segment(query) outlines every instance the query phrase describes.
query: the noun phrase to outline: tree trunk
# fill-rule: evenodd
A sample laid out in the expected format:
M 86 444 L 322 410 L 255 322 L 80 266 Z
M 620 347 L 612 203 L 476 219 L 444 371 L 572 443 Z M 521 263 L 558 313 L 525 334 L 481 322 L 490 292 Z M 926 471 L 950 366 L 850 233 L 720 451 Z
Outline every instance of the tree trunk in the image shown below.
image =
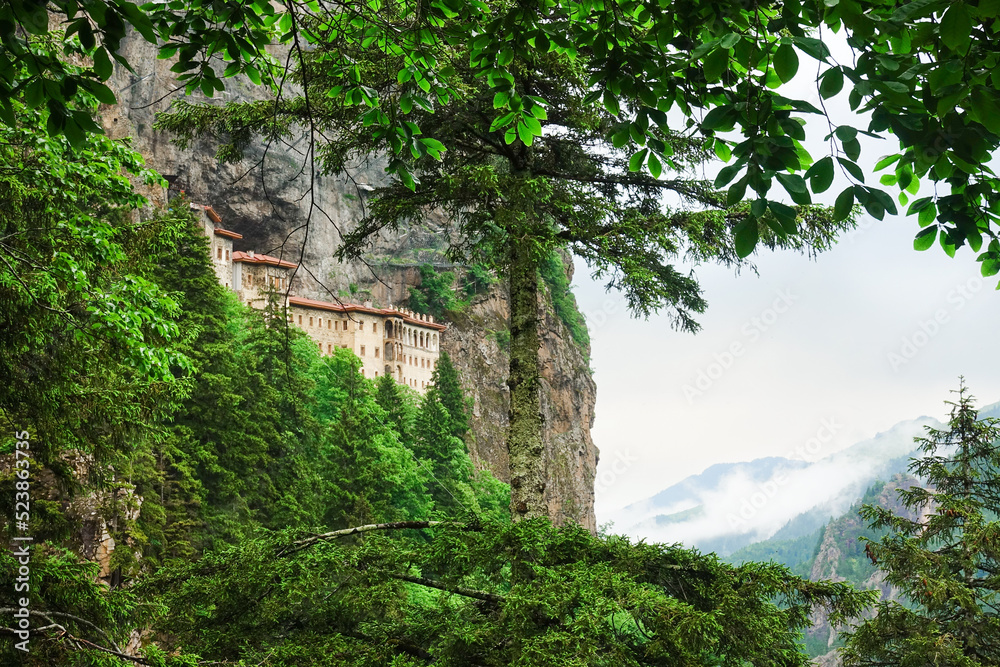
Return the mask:
M 509 425 L 507 439 L 511 485 L 511 512 L 513 521 L 548 516 L 545 500 L 546 469 L 542 438 L 543 419 L 541 414 L 538 355 L 539 351 L 538 316 L 538 261 L 531 244 L 515 240 L 510 251 L 511 355 L 508 383 L 510 394 Z

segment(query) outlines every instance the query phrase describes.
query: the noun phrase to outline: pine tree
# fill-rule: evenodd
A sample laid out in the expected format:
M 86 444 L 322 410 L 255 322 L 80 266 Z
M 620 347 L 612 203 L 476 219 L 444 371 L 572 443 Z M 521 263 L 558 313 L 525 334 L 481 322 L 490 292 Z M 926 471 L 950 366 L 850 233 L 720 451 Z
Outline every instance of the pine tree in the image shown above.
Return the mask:
M 979 420 L 963 380 L 951 411 L 948 431 L 927 427 L 927 437 L 917 439 L 925 456 L 912 460 L 909 470 L 926 484 L 898 492 L 905 507 L 916 512 L 916 520 L 895 515 L 889 509 L 866 505 L 861 512 L 872 528 L 889 528 L 889 532 L 880 542 L 869 542 L 865 551 L 884 573 L 886 581 L 903 592 L 909 602 L 885 601 L 879 604 L 877 616 L 850 633 L 843 653 L 845 664 L 870 666 L 885 665 L 960 665 L 969 667 L 1000 664 L 1000 522 L 996 521 L 1000 500 L 1000 452 L 997 447 L 1000 420 Z
M 395 430 L 403 444 L 409 447 L 413 446 L 413 439 L 411 423 L 413 419 L 411 398 L 403 392 L 401 385 L 396 382 L 391 375 L 383 374 L 375 381 L 376 387 L 375 399 L 379 406 L 385 411 L 387 423 Z
M 473 473 L 473 468 L 463 441 L 454 435 L 454 423 L 438 393 L 437 387 L 432 386 L 425 395 L 416 423 L 416 437 L 414 452 L 417 456 L 430 464 L 433 477 L 430 481 L 430 490 L 437 509 L 450 515 L 460 512 L 473 510 L 470 484 Z
M 322 358 L 315 372 L 317 389 L 329 418 L 325 423 L 322 453 L 329 492 L 325 520 L 326 525 L 337 527 L 376 522 L 426 518 L 432 506 L 425 487 L 428 474 L 409 449 L 401 443 L 385 412 L 376 401 L 371 381 L 360 375 L 361 360 L 350 351 L 338 348 L 332 356 Z
M 466 406 L 466 398 L 460 383 L 457 369 L 453 365 L 449 355 L 446 351 L 442 350 L 432 375 L 432 382 L 436 390 L 436 397 L 447 410 L 451 424 L 451 435 L 463 440 L 469 429 L 469 417 Z

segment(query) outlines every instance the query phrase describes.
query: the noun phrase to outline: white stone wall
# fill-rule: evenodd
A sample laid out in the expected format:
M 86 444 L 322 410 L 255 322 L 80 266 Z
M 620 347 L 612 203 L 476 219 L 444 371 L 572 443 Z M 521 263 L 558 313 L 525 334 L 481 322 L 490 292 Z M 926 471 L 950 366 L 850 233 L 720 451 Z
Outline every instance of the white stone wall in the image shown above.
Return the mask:
M 324 355 L 332 353 L 335 348 L 344 347 L 353 351 L 362 360 L 362 371 L 365 377 L 374 378 L 389 373 L 398 381 L 422 392 L 431 384 L 431 376 L 439 355 L 439 332 L 410 324 L 401 319 L 378 314 L 354 311 L 342 312 L 293 304 L 289 308 L 289 322 L 305 331 L 317 344 L 318 350 Z M 386 322 L 393 322 L 390 332 L 399 326 L 400 336 L 387 338 Z M 422 346 L 420 333 L 425 334 Z
M 241 302 L 259 309 L 264 309 L 267 304 L 267 293 L 271 289 L 281 293 L 286 292 L 292 269 L 265 264 L 249 262 L 230 262 L 238 267 L 234 272 L 234 287 Z

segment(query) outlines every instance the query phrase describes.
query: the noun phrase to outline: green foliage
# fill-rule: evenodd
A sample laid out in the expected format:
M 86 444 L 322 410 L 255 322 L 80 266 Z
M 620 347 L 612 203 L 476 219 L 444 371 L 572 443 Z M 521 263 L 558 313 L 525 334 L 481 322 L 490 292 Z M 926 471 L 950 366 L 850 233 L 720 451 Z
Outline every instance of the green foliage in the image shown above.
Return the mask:
M 776 565 L 728 566 L 711 557 L 663 545 L 631 544 L 621 537 L 596 538 L 577 526 L 556 529 L 542 520 L 516 524 L 472 523 L 443 524 L 425 531 L 425 536 L 381 535 L 374 531 L 351 537 L 308 538 L 288 532 L 260 535 L 254 540 L 207 556 L 204 560 L 165 571 L 144 586 L 168 612 L 156 626 L 173 642 L 209 660 L 258 662 L 266 656 L 273 665 L 480 665 L 684 665 L 807 664 L 795 641 L 813 603 L 830 604 L 836 615 L 856 613 L 868 598 L 842 585 L 802 581 Z
M 211 55 L 223 51 L 230 62 L 222 76 L 229 77 L 241 72 L 260 84 L 262 75 L 270 82 L 274 61 L 263 48 L 279 37 L 276 8 L 267 3 L 181 3 L 151 2 L 140 8 L 133 3 L 116 0 L 95 3 L 78 0 L 15 0 L 0 4 L 0 52 L 4 55 L 0 76 L 0 122 L 10 128 L 20 125 L 14 100 L 21 99 L 32 109 L 46 109 L 49 115 L 44 129 L 51 138 L 62 134 L 76 148 L 84 147 L 89 135 L 102 133 L 90 114 L 95 103 L 115 104 L 115 93 L 105 84 L 113 73 L 114 62 L 135 73 L 120 47 L 130 29 L 158 48 L 160 58 L 175 57 L 177 62 L 171 69 L 185 85 L 188 93 L 198 90 L 209 96 L 225 88 L 216 68 L 222 62 Z
M 917 439 L 924 456 L 912 460 L 909 470 L 926 484 L 899 491 L 900 502 L 910 511 L 902 515 L 880 506 L 866 505 L 861 513 L 872 528 L 888 531 L 880 540 L 868 540 L 866 553 L 884 574 L 886 582 L 900 590 L 913 606 L 905 606 L 896 600 L 880 602 L 876 615 L 849 633 L 843 654 L 846 665 L 993 665 L 1000 656 L 997 610 L 1000 589 L 994 577 L 1000 561 L 1000 525 L 995 516 L 1000 503 L 1000 459 L 997 447 L 1000 420 L 990 419 L 980 421 L 963 381 L 952 409 L 947 431 L 927 427 L 927 437 Z
M 416 311 L 433 315 L 439 319 L 446 319 L 449 313 L 458 313 L 467 308 L 475 296 L 486 292 L 497 281 L 492 273 L 481 264 L 474 264 L 467 267 L 457 276 L 455 271 L 446 271 L 438 272 L 431 264 L 422 264 L 420 268 L 421 284 L 410 288 L 409 306 Z
M 463 391 L 458 373 L 447 351 L 441 350 L 431 378 L 434 389 L 434 399 L 442 404 L 447 413 L 449 424 L 449 431 L 453 437 L 464 439 L 469 429 L 469 416 L 470 409 L 467 404 L 468 400 Z
M 582 352 L 585 359 L 589 359 L 590 343 L 589 333 L 584 316 L 579 310 L 574 296 L 571 291 L 570 286 L 562 256 L 557 252 L 553 252 L 539 264 L 539 273 L 548 287 L 552 298 L 555 311 L 569 332 L 574 342 Z
M 740 549 L 724 559 L 727 563 L 740 564 L 747 562 L 773 562 L 787 567 L 798 576 L 808 577 L 812 560 L 827 527 L 823 526 L 808 534 L 795 538 L 780 540 L 771 539 L 749 545 Z M 855 584 L 854 580 L 847 579 L 849 583 Z
M 456 277 L 453 271 L 438 272 L 429 264 L 423 264 L 420 268 L 421 281 L 419 286 L 410 286 L 409 306 L 417 312 L 430 314 L 439 319 L 445 318 L 449 312 L 461 311 L 469 303 L 462 301 L 454 286 Z

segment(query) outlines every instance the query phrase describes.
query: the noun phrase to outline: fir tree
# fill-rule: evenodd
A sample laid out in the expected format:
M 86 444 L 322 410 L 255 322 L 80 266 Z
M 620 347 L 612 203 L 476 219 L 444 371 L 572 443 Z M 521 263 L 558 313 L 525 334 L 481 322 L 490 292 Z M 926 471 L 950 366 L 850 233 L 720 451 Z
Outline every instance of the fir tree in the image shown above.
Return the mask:
M 395 430 L 403 444 L 409 447 L 413 444 L 411 424 L 413 418 L 412 414 L 412 405 L 409 397 L 391 375 L 384 374 L 375 380 L 376 388 L 375 399 L 386 415 L 387 423 Z
M 442 350 L 432 375 L 432 382 L 436 390 L 435 395 L 447 411 L 451 424 L 450 432 L 455 437 L 463 439 L 469 429 L 469 417 L 466 406 L 466 398 L 461 386 L 457 370 L 452 363 L 449 355 L 446 351 Z
M 877 616 L 851 632 L 843 652 L 845 664 L 870 666 L 885 665 L 927 666 L 936 665 L 996 665 L 1000 660 L 1000 522 L 995 521 L 1000 504 L 1000 452 L 997 448 L 1000 420 L 979 420 L 963 381 L 952 405 L 948 431 L 927 427 L 927 437 L 917 439 L 925 455 L 912 461 L 909 470 L 926 484 L 898 492 L 905 507 L 916 512 L 917 519 L 898 516 L 883 507 L 864 505 L 861 514 L 873 528 L 889 528 L 889 532 L 880 542 L 868 542 L 866 553 L 884 572 L 886 581 L 902 591 L 910 602 L 885 601 L 879 604 Z
M 437 387 L 432 386 L 425 395 L 416 425 L 416 439 L 414 451 L 418 457 L 429 462 L 433 476 L 431 483 L 431 493 L 436 508 L 450 515 L 466 510 L 471 510 L 471 489 L 469 485 L 472 479 L 473 468 L 463 441 L 454 435 L 454 423 L 438 394 Z

